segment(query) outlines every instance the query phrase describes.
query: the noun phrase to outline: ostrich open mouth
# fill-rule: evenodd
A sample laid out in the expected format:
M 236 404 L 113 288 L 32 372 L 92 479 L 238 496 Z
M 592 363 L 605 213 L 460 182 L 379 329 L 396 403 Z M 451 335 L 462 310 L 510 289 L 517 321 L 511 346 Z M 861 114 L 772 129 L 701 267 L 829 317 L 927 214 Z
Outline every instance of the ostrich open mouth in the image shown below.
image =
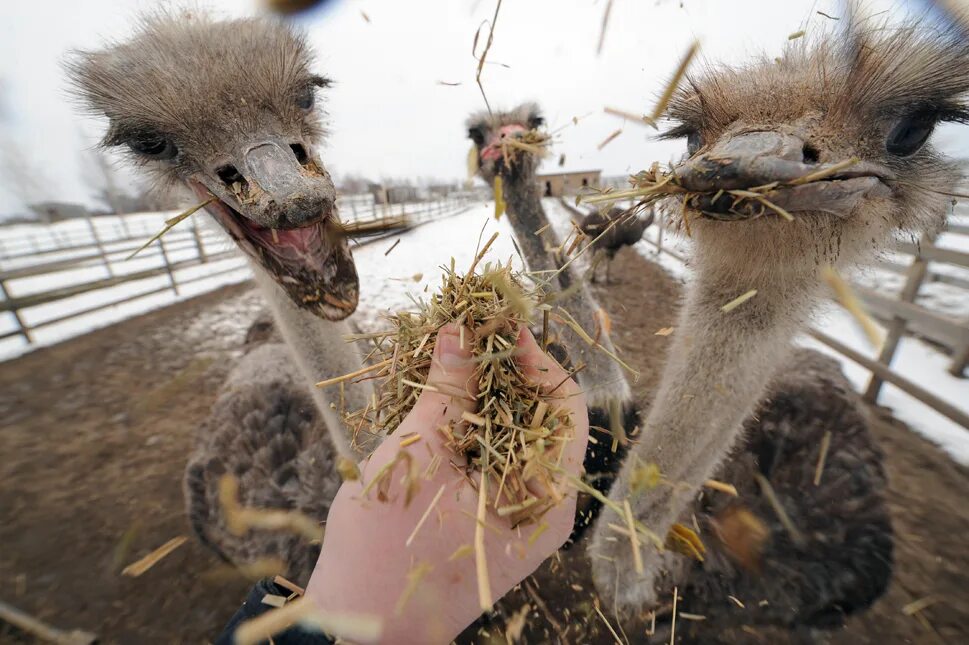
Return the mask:
M 302 226 L 293 228 L 270 228 L 261 226 L 222 200 L 217 199 L 206 207 L 236 244 L 268 273 L 296 305 L 328 320 L 341 320 L 354 312 L 358 304 L 359 281 L 347 240 L 334 212 L 321 213 L 318 218 Z M 192 182 L 192 187 L 200 198 L 211 198 L 210 192 L 200 183 Z

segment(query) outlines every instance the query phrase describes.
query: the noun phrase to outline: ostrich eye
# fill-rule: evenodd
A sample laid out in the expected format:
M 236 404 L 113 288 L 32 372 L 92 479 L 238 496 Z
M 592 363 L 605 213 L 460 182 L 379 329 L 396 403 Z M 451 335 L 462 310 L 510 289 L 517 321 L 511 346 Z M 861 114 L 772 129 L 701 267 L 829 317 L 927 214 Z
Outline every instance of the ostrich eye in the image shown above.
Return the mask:
M 689 156 L 695 155 L 699 149 L 703 147 L 704 143 L 702 135 L 699 131 L 692 131 L 687 136 L 687 148 Z
M 473 127 L 468 129 L 468 137 L 473 141 L 475 145 L 480 146 L 484 144 L 485 138 L 484 134 L 480 128 L 476 127 Z
M 297 96 L 296 103 L 297 107 L 303 110 L 309 110 L 313 108 L 315 100 L 315 94 L 313 86 L 306 86 L 301 90 Z
M 893 126 L 886 140 L 886 151 L 894 156 L 906 157 L 916 153 L 926 142 L 932 133 L 937 121 L 936 115 L 921 113 L 915 113 L 902 118 Z
M 173 159 L 178 152 L 178 148 L 165 136 L 155 133 L 147 133 L 131 138 L 127 143 L 130 148 L 137 153 L 153 159 L 166 160 Z
M 529 117 L 527 124 L 529 129 L 536 129 L 544 125 L 545 121 L 544 117 L 537 115 L 533 115 Z

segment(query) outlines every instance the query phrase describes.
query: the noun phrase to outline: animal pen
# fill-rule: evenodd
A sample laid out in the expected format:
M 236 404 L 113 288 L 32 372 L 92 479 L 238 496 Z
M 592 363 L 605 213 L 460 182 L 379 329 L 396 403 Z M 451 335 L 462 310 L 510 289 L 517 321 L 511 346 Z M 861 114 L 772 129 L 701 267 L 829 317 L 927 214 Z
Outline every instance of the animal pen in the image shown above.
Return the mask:
M 869 287 L 856 284 L 852 288 L 869 310 L 886 328 L 886 336 L 876 358 L 872 359 L 828 334 L 813 327 L 809 332 L 812 337 L 869 371 L 871 375 L 864 393 L 865 401 L 877 404 L 883 383 L 887 382 L 969 430 L 969 414 L 932 392 L 930 383 L 917 383 L 892 366 L 900 340 L 907 334 L 920 337 L 949 351 L 951 358 L 948 372 L 957 377 L 964 377 L 969 363 L 969 319 L 959 319 L 916 301 L 923 286 L 935 283 L 945 284 L 969 293 L 969 279 L 957 272 L 946 272 L 945 267 L 969 268 L 969 252 L 936 245 L 934 237 L 926 237 L 916 242 L 902 241 L 897 242 L 895 257 L 878 259 L 875 266 L 901 276 L 904 282 L 897 297 L 890 297 Z M 655 236 L 645 235 L 643 240 L 655 248 L 657 253 L 671 257 L 679 263 L 686 263 L 688 259 L 664 240 L 663 214 L 659 213 Z M 969 224 L 949 221 L 945 232 L 969 241 Z M 963 217 L 969 215 L 969 206 L 960 203 L 953 207 L 952 214 Z M 584 214 L 565 199 L 560 199 L 560 204 L 575 216 Z
M 15 235 L 0 235 L 0 310 L 12 318 L 0 332 L 0 342 L 19 337 L 30 346 L 36 341 L 34 332 L 105 310 L 169 292 L 176 297 L 183 296 L 188 286 L 193 294 L 248 277 L 248 270 L 239 252 L 211 227 L 201 226 L 195 218 L 174 228 L 133 258 L 128 257 L 160 230 L 164 217 L 157 213 L 69 221 L 48 225 L 20 225 Z M 344 223 L 350 228 L 377 227 L 373 233 L 362 235 L 357 244 L 368 244 L 393 234 L 462 212 L 472 201 L 472 194 L 460 192 L 426 201 L 385 205 L 376 204 L 369 195 L 342 196 L 340 204 Z M 87 295 L 97 302 L 77 302 Z

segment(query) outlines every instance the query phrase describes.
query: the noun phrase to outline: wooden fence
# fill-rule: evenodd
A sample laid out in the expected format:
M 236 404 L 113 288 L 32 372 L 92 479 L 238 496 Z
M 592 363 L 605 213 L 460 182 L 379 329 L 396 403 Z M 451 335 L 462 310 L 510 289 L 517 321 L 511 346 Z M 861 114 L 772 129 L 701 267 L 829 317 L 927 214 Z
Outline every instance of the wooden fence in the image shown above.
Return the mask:
M 0 312 L 9 312 L 15 324 L 12 330 L 0 332 L 0 341 L 20 335 L 28 343 L 34 343 L 32 331 L 112 307 L 171 290 L 177 296 L 185 285 L 239 271 L 246 267 L 242 255 L 215 230 L 202 226 L 194 219 L 174 229 L 137 255 L 139 262 L 151 266 L 131 270 L 125 264 L 125 259 L 148 240 L 157 230 L 146 226 L 135 227 L 130 220 L 139 216 L 122 216 L 116 219 L 116 229 L 106 236 L 90 219 L 83 225 L 74 221 L 69 231 L 57 231 L 55 227 L 31 226 L 37 234 L 13 242 L 8 238 L 0 249 L 0 263 L 7 268 L 0 270 Z M 378 205 L 359 199 L 341 199 L 341 214 L 345 223 L 364 223 L 381 218 L 402 216 L 401 227 L 357 241 L 366 244 L 415 226 L 460 212 L 469 204 L 471 197 L 463 192 L 429 201 L 389 205 Z M 160 276 L 168 277 L 165 283 L 132 293 L 124 293 L 111 300 L 56 314 L 28 324 L 23 311 L 74 297 Z M 60 284 L 24 295 L 11 295 L 10 283 L 26 279 L 42 280 Z M 188 277 L 178 277 L 183 269 L 232 259 L 238 260 L 215 270 Z M 64 272 L 102 268 L 102 277 L 83 281 L 63 280 Z M 41 239 L 39 227 L 49 234 Z
M 930 236 L 916 244 L 900 242 L 895 246 L 900 260 L 879 260 L 875 266 L 903 276 L 905 281 L 897 297 L 889 297 L 870 288 L 854 285 L 857 294 L 866 304 L 872 314 L 887 326 L 887 335 L 876 359 L 872 359 L 817 329 L 809 330 L 811 336 L 869 371 L 871 376 L 864 393 L 865 401 L 876 403 L 883 383 L 888 382 L 969 430 L 969 415 L 890 367 L 901 340 L 907 334 L 918 336 L 951 351 L 950 374 L 964 378 L 969 358 L 969 318 L 960 320 L 915 302 L 923 286 L 935 282 L 944 283 L 963 291 L 959 296 L 969 300 L 969 278 L 934 269 L 941 264 L 969 269 L 969 253 L 938 246 Z M 663 228 L 660 224 L 655 240 L 644 235 L 644 241 L 676 260 L 685 263 L 687 259 L 663 241 Z M 961 237 L 969 237 L 969 225 L 951 222 L 945 232 Z M 564 199 L 559 202 L 574 215 L 582 213 Z M 956 213 L 969 215 L 969 207 Z

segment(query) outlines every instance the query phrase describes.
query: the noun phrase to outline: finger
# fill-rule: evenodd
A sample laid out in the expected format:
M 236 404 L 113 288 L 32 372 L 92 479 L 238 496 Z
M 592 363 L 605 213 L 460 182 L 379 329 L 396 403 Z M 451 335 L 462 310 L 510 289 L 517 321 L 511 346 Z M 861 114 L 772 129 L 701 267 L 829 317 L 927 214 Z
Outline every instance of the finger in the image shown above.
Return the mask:
M 462 335 L 460 327 L 450 324 L 441 328 L 438 332 L 430 369 L 422 392 L 408 418 L 417 418 L 424 429 L 436 431 L 440 425 L 459 420 L 465 411 L 472 412 L 477 408 L 478 383 L 475 374 L 476 365 L 471 352 L 471 333 L 466 330 Z
M 567 382 L 572 380 L 568 378 L 568 373 L 550 356 L 540 347 L 527 327 L 521 327 L 517 341 L 517 351 L 516 360 L 526 378 L 546 391 L 558 387 L 555 392 L 560 392 L 564 386 L 566 392 L 572 392 L 579 388 L 570 388 Z

